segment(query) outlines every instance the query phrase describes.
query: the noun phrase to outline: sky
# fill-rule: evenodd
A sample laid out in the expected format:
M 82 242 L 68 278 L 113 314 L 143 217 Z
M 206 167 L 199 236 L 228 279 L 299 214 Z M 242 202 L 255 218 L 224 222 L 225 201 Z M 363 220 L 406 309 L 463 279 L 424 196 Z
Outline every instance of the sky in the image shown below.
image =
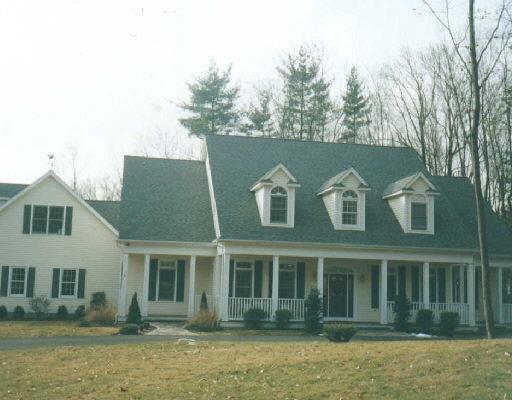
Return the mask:
M 344 77 L 352 65 L 356 65 L 363 76 L 367 76 L 395 58 L 403 47 L 419 48 L 441 39 L 442 30 L 420 0 L 271 0 L 246 1 L 238 0 L 97 1 L 91 0 L 47 1 L 4 1 L 0 5 L 0 182 L 30 183 L 49 170 L 48 154 L 53 154 L 56 171 L 66 179 L 70 178 L 69 158 L 72 148 L 77 152 L 79 179 L 97 178 L 121 166 L 123 154 L 140 154 L 143 138 L 156 132 L 167 132 L 178 147 L 177 156 L 198 148 L 197 139 L 190 138 L 178 122 L 182 112 L 177 105 L 188 98 L 186 83 L 205 70 L 212 57 L 221 67 L 233 64 L 232 78 L 242 89 L 242 100 L 246 99 L 255 85 L 275 76 L 275 67 L 284 53 L 304 43 L 322 45 L 329 73 L 338 77 L 333 90 L 342 90 Z

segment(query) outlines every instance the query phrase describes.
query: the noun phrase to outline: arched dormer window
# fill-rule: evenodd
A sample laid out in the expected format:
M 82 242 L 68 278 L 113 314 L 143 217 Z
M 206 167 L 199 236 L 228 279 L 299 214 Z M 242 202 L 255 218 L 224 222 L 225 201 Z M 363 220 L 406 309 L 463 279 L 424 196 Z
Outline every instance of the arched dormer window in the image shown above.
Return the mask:
M 280 186 L 276 186 L 271 190 L 270 203 L 270 223 L 287 224 L 287 215 L 288 195 L 287 190 Z
M 411 230 L 427 230 L 427 204 L 425 196 L 421 195 L 414 195 L 411 200 Z
M 358 225 L 358 196 L 353 190 L 348 190 L 342 193 L 342 225 Z

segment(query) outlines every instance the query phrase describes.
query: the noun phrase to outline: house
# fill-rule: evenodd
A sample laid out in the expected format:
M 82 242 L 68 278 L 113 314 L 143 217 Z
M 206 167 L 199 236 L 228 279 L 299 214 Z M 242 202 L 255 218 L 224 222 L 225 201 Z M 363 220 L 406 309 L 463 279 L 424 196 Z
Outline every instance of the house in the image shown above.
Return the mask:
M 63 304 L 69 312 L 74 312 L 79 305 L 88 306 L 92 292 L 104 291 L 112 304 L 117 305 L 120 263 L 120 251 L 117 245 L 118 231 L 119 202 L 85 201 L 69 188 L 54 172 L 50 171 L 30 185 L 0 184 L 0 305 L 5 305 L 10 313 L 18 305 L 31 312 L 30 299 L 37 296 L 46 296 L 50 301 L 50 312 L 54 313 Z
M 467 178 L 431 176 L 414 150 L 403 148 L 232 136 L 207 136 L 202 142 L 202 160 L 180 160 L 125 156 L 121 202 L 83 202 L 52 171 L 31 185 L 0 185 L 0 247 L 0 265 L 4 266 L 0 302 L 11 307 L 25 301 L 30 293 L 52 295 L 60 291 L 52 306 L 85 304 L 93 291 L 103 291 L 118 308 L 119 319 L 125 319 L 131 297 L 136 292 L 144 319 L 186 320 L 197 312 L 202 293 L 206 293 L 209 307 L 215 310 L 224 324 L 239 323 L 248 308 L 262 308 L 270 321 L 278 309 L 289 309 L 296 323 L 304 319 L 304 299 L 313 287 L 320 291 L 324 305 L 323 319 L 364 324 L 387 324 L 393 321 L 392 306 L 397 295 L 404 294 L 412 301 L 413 311 L 429 307 L 437 320 L 444 310 L 459 312 L 461 323 L 472 327 L 482 319 L 478 241 L 472 183 Z M 487 206 L 492 298 L 498 323 L 512 323 L 512 232 Z M 68 281 L 61 278 L 75 268 L 73 298 L 62 296 Z M 25 296 L 16 297 L 11 288 L 20 286 L 25 285 Z M 72 235 L 66 235 L 68 218 L 72 224 Z M 40 206 L 47 206 L 46 215 Z
M 201 294 L 206 293 L 210 308 L 214 307 L 224 324 L 242 320 L 245 311 L 252 307 L 264 308 L 270 321 L 277 309 L 289 308 L 295 321 L 303 321 L 305 296 L 316 287 L 324 298 L 324 319 L 381 324 L 391 323 L 393 303 L 397 294 L 404 293 L 412 301 L 413 311 L 430 307 L 437 319 L 444 310 L 459 312 L 461 323 L 472 326 L 482 319 L 478 242 L 472 184 L 467 178 L 431 176 L 413 149 L 403 148 L 230 136 L 207 136 L 204 140 L 202 161 L 195 161 L 126 157 L 120 214 L 119 241 L 123 259 L 119 299 L 119 316 L 125 317 L 128 302 L 133 293 L 139 294 L 143 316 L 150 318 L 188 318 L 197 311 Z M 512 232 L 487 207 L 488 233 L 491 258 L 491 284 L 497 322 L 512 323 Z

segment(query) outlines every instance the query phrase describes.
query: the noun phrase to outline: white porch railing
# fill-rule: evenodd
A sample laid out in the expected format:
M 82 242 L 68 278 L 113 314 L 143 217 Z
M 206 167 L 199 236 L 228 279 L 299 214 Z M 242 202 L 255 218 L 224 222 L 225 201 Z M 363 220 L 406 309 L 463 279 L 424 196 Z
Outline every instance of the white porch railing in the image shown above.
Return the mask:
M 259 308 L 264 310 L 266 314 L 265 320 L 271 320 L 273 316 L 272 313 L 272 298 L 246 298 L 230 297 L 228 300 L 228 318 L 231 320 L 243 320 L 244 313 L 248 310 L 252 308 Z
M 206 296 L 207 300 L 208 310 L 211 311 L 217 312 L 218 304 L 218 296 L 208 295 Z M 195 313 L 199 312 L 200 308 L 201 299 L 202 295 L 197 295 L 195 296 L 194 307 L 194 313 Z
M 304 299 L 279 299 L 278 304 L 278 309 L 286 309 L 290 311 L 292 315 L 291 321 L 304 321 Z
M 458 312 L 460 320 L 460 324 L 466 325 L 469 324 L 469 305 L 466 303 L 430 303 L 428 308 L 432 311 L 434 315 L 434 322 L 439 323 L 440 319 L 440 314 L 445 311 L 454 312 Z M 422 302 L 412 302 L 411 304 L 412 308 L 411 313 L 412 311 L 411 321 L 415 321 L 418 310 L 427 308 Z M 393 311 L 394 303 L 393 301 L 387 301 L 387 311 L 388 323 L 392 323 L 394 320 L 394 315 Z
M 503 322 L 506 323 L 512 323 L 512 304 L 506 303 L 502 303 Z

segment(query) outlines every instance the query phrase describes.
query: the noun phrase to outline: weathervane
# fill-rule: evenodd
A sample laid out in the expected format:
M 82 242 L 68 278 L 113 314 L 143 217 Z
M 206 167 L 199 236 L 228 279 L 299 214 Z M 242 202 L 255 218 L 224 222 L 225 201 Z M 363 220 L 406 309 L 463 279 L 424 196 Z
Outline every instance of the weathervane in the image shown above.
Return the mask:
M 54 162 L 55 156 L 54 154 L 47 154 L 50 170 L 51 168 L 53 171 L 54 166 Z

